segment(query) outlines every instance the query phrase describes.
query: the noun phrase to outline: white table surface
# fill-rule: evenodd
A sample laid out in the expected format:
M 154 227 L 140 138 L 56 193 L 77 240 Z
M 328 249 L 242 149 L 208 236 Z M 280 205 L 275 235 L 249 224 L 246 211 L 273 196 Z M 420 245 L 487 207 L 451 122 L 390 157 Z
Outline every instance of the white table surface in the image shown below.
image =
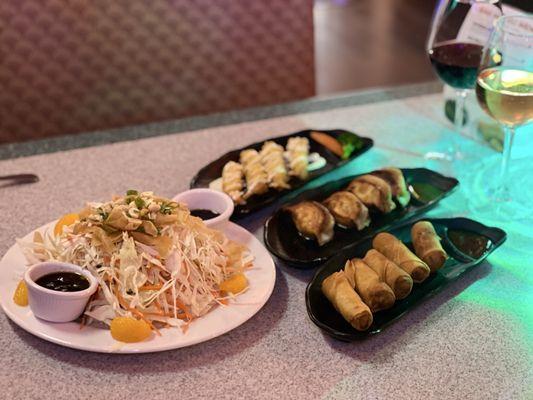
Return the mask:
M 501 226 L 510 234 L 507 242 L 485 262 L 373 338 L 361 342 L 343 343 L 325 336 L 308 318 L 304 302 L 304 290 L 314 271 L 298 271 L 277 262 L 277 280 L 272 297 L 263 309 L 247 323 L 223 336 L 189 348 L 146 355 L 111 355 L 91 353 L 60 347 L 37 338 L 19 328 L 0 312 L 0 345 L 1 351 L 0 398 L 11 399 L 151 399 L 242 398 L 265 399 L 532 399 L 533 332 L 531 260 L 533 253 L 531 242 L 532 233 L 527 221 L 513 224 L 482 220 L 485 224 Z M 229 150 L 262 139 L 304 129 L 344 128 L 375 139 L 376 147 L 341 169 L 311 184 L 388 165 L 403 167 L 424 166 L 459 175 L 474 171 L 475 160 L 466 168 L 453 172 L 447 165 L 425 161 L 421 155 L 428 149 L 437 149 L 454 134 L 442 115 L 442 96 L 434 94 L 262 120 L 172 135 L 0 161 L 1 174 L 35 172 L 41 177 L 40 183 L 0 189 L 0 214 L 3 220 L 0 235 L 0 254 L 5 253 L 18 237 L 63 214 L 81 208 L 87 200 L 102 200 L 131 188 L 152 190 L 168 197 L 186 189 L 191 178 L 199 168 Z M 462 182 L 461 188 L 428 214 L 432 216 L 471 216 L 469 184 Z M 262 239 L 262 224 L 273 208 L 242 220 L 242 225 Z M 463 141 L 474 158 L 495 158 L 490 149 Z

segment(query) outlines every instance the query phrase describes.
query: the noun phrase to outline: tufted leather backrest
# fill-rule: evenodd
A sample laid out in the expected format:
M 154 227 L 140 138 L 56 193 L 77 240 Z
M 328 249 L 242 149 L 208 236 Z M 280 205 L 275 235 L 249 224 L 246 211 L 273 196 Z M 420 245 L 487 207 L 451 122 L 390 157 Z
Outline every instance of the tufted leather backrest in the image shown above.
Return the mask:
M 7 0 L 0 0 L 0 143 L 14 136 L 20 140 L 162 120 L 197 114 L 281 102 L 314 95 L 314 78 L 312 0 Z

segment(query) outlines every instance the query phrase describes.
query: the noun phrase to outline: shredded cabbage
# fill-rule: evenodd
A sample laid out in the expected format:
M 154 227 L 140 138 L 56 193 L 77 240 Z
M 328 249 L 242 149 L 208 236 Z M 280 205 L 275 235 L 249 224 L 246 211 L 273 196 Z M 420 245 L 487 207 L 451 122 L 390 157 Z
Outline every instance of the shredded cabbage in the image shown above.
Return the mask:
M 98 281 L 99 289 L 89 302 L 84 313 L 87 323 L 99 321 L 109 325 L 112 319 L 119 316 L 128 316 L 143 319 L 154 329 L 158 326 L 184 326 L 210 311 L 216 304 L 225 304 L 228 296 L 219 290 L 219 285 L 230 276 L 243 271 L 252 265 L 253 258 L 245 247 L 230 240 L 221 232 L 207 228 L 201 219 L 191 216 L 188 209 L 183 205 L 147 192 L 128 191 L 128 195 L 103 203 L 88 203 L 85 209 L 80 212 L 80 220 L 69 226 L 65 226 L 59 237 L 48 231 L 43 235 L 36 233 L 32 242 L 18 241 L 29 264 L 44 261 L 55 260 L 75 264 L 89 270 Z

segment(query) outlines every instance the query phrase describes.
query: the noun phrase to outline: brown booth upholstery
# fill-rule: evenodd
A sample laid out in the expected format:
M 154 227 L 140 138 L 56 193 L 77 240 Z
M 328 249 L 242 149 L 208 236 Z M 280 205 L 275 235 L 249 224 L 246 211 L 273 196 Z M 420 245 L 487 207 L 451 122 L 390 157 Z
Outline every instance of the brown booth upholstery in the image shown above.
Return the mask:
M 4 142 L 136 124 L 210 112 L 282 102 L 314 95 L 314 73 L 312 0 L 0 0 L 0 143 Z

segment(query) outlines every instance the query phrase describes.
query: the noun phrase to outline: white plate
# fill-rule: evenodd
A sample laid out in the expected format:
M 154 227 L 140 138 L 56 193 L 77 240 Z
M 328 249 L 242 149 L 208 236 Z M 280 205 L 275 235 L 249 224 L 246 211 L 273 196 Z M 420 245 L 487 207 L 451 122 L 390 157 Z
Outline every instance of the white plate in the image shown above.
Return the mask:
M 80 325 L 74 322 L 66 323 L 50 323 L 34 317 L 29 307 L 18 307 L 12 300 L 14 291 L 26 268 L 25 259 L 17 243 L 11 247 L 0 262 L 0 303 L 4 311 L 11 320 L 25 330 L 41 338 L 63 346 L 89 351 L 111 353 L 141 353 L 162 351 L 189 346 L 206 341 L 226 333 L 244 323 L 259 311 L 271 295 L 275 282 L 275 266 L 271 256 L 261 243 L 249 232 L 235 224 L 229 223 L 223 231 L 229 238 L 246 245 L 254 256 L 254 266 L 246 272 L 249 283 L 249 290 L 239 296 L 227 306 L 218 306 L 210 312 L 192 323 L 186 333 L 182 333 L 181 328 L 167 328 L 161 330 L 161 336 L 154 335 L 147 341 L 127 344 L 115 341 L 108 330 L 89 326 L 80 329 Z M 52 227 L 54 222 L 37 229 L 42 232 L 46 229 Z M 23 239 L 32 240 L 33 232 Z

